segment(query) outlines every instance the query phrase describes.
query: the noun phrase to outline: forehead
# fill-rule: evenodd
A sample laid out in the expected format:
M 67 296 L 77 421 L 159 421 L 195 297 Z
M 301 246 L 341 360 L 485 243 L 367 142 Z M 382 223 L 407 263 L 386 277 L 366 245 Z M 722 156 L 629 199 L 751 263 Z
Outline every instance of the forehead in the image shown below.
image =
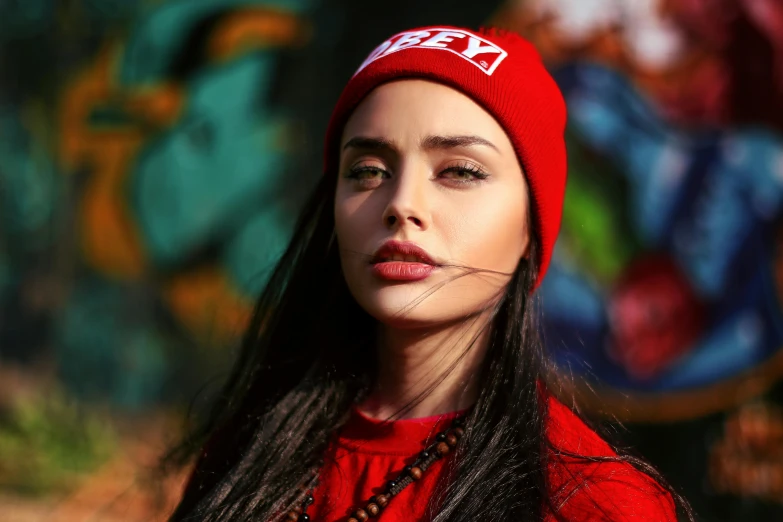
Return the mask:
M 376 88 L 359 104 L 350 117 L 343 132 L 343 143 L 356 134 L 383 136 L 403 134 L 429 135 L 434 134 L 479 134 L 488 139 L 500 140 L 506 137 L 504 130 L 490 114 L 468 96 L 457 90 L 439 83 L 417 79 L 407 79 L 384 84 Z

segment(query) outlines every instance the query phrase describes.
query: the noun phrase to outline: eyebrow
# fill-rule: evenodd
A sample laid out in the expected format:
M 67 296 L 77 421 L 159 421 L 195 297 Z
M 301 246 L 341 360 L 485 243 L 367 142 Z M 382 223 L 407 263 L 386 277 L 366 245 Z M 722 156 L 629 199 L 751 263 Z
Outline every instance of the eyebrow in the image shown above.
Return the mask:
M 389 150 L 396 151 L 397 149 L 396 145 L 391 141 L 386 139 L 371 137 L 357 136 L 349 140 L 342 149 L 355 148 L 369 150 Z
M 485 146 L 498 151 L 497 147 L 489 141 L 478 136 L 472 135 L 463 135 L 447 136 L 433 135 L 424 139 L 422 143 L 423 148 L 428 149 L 446 149 L 475 146 Z
M 462 147 L 479 146 L 485 146 L 498 151 L 497 147 L 489 141 L 478 136 L 472 135 L 456 135 L 452 136 L 434 135 L 430 135 L 423 140 L 421 146 L 425 149 L 449 149 Z M 355 148 L 369 150 L 389 150 L 395 152 L 399 150 L 393 141 L 382 138 L 358 136 L 349 140 L 342 149 Z

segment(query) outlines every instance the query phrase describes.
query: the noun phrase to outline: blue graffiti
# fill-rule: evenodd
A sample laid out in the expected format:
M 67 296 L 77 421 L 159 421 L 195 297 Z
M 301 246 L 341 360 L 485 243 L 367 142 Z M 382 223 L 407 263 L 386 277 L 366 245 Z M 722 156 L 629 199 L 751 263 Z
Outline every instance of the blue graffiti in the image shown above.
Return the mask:
M 783 137 L 763 129 L 685 131 L 668 125 L 648 100 L 615 71 L 595 64 L 575 63 L 561 68 L 556 75 L 569 105 L 570 125 L 581 141 L 603 157 L 628 180 L 628 208 L 634 233 L 648 252 L 664 252 L 678 263 L 696 294 L 706 305 L 706 327 L 698 341 L 656 377 L 643 382 L 633 377 L 606 353 L 604 348 L 613 329 L 601 311 L 614 290 L 611 286 L 596 289 L 589 274 L 574 271 L 564 249 L 555 258 L 555 265 L 542 290 L 546 312 L 547 331 L 554 339 L 551 347 L 557 357 L 619 388 L 652 391 L 682 389 L 714 383 L 759 365 L 783 347 L 783 321 L 778 297 L 771 297 L 773 226 L 779 226 L 783 213 Z M 580 357 L 567 356 L 568 351 L 576 351 Z
M 274 191 L 283 168 L 284 154 L 278 145 L 281 141 L 281 123 L 266 112 L 260 103 L 274 64 L 274 57 L 267 55 L 252 55 L 222 67 L 208 70 L 193 81 L 185 114 L 178 125 L 151 145 L 141 156 L 132 178 L 133 207 L 152 259 L 168 265 L 190 255 L 200 246 L 226 234 L 248 218 L 264 203 L 265 195 Z

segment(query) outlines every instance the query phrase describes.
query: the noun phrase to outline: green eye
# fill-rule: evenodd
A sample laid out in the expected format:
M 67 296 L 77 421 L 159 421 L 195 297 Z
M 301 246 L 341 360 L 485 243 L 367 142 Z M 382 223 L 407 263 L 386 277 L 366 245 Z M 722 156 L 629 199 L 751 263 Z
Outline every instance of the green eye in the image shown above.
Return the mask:
M 469 182 L 480 181 L 485 179 L 489 176 L 480 169 L 472 165 L 465 165 L 448 168 L 441 173 L 441 176 L 447 179 L 459 182 Z
M 346 177 L 362 181 L 370 181 L 383 179 L 388 174 L 383 169 L 376 167 L 367 166 L 351 169 Z
M 455 170 L 448 173 L 449 177 L 460 179 L 469 179 L 474 177 L 474 173 L 470 171 L 466 170 Z

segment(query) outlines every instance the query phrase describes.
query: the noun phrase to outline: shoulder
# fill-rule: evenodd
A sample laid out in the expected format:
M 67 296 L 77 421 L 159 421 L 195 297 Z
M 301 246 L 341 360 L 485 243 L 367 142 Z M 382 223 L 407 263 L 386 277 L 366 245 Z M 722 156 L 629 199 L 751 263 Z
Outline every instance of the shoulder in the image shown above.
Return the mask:
M 548 487 L 550 503 L 550 513 L 557 513 L 557 518 L 553 515 L 547 520 L 622 521 L 676 521 L 676 511 L 670 494 L 654 479 L 631 464 L 618 459 L 616 452 L 606 442 L 567 407 L 555 398 L 547 394 L 547 411 L 546 434 L 550 449 L 548 453 Z

